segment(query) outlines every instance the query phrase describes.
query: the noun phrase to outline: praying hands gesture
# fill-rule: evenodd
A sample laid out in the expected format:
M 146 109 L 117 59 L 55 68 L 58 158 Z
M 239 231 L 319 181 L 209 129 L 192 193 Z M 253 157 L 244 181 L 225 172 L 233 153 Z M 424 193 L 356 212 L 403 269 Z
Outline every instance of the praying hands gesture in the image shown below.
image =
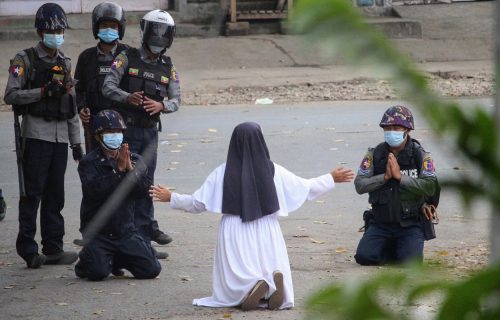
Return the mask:
M 116 158 L 118 170 L 122 172 L 127 172 L 133 170 L 133 168 L 131 160 L 130 151 L 127 143 L 123 143 L 118 152 Z
M 397 161 L 396 157 L 393 153 L 389 153 L 386 167 L 386 171 L 384 175 L 384 180 L 386 181 L 392 178 L 399 181 L 401 180 L 401 176 L 400 167 Z

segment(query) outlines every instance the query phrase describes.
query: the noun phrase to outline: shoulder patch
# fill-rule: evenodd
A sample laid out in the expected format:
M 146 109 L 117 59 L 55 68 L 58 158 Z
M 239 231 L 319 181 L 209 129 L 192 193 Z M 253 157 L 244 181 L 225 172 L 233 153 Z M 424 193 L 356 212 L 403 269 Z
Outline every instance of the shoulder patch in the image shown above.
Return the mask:
M 422 165 L 422 174 L 426 176 L 435 176 L 435 167 L 433 161 L 433 160 L 430 156 L 426 156 L 423 160 Z
M 14 64 L 12 64 L 9 70 L 10 74 L 15 78 L 17 78 L 23 76 L 24 72 L 24 68 L 20 65 Z
M 113 62 L 111 66 L 112 69 L 118 69 L 122 67 L 126 58 L 126 57 L 123 52 L 119 54 L 118 54 Z
M 373 157 L 371 153 L 367 153 L 363 159 L 359 167 L 358 172 L 360 174 L 364 175 L 368 174 L 373 164 Z
M 178 73 L 176 70 L 177 69 L 173 66 L 172 65 L 171 72 L 171 79 L 176 82 L 179 83 L 180 81 Z

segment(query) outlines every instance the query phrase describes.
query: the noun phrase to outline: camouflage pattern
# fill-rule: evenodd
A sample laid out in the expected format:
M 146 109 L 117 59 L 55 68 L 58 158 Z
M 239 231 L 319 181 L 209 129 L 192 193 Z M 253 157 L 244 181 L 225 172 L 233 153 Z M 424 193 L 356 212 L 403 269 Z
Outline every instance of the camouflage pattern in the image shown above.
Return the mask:
M 94 134 L 98 134 L 106 129 L 120 129 L 125 130 L 126 126 L 124 121 L 121 115 L 117 111 L 106 109 L 108 110 L 102 110 L 92 117 L 91 124 L 92 130 Z
M 414 130 L 414 121 L 413 116 L 410 110 L 404 106 L 396 105 L 398 106 L 393 106 L 386 110 L 379 125 L 380 127 L 391 126 L 401 126 L 407 129 Z
M 53 3 L 45 3 L 37 10 L 35 18 L 35 28 L 41 30 L 53 30 L 66 29 L 68 26 L 66 15 L 62 7 L 57 4 Z

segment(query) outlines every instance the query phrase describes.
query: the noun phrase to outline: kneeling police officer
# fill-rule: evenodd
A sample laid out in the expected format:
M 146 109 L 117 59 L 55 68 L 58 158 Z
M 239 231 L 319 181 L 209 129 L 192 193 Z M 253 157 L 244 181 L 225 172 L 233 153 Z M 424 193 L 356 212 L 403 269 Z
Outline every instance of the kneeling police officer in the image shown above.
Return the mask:
M 425 219 L 430 219 L 427 208 L 426 200 L 435 196 L 439 189 L 432 157 L 429 153 L 425 151 L 418 141 L 410 137 L 409 132 L 414 129 L 413 115 L 409 109 L 403 106 L 393 106 L 386 110 L 380 123 L 384 133 L 384 141 L 374 148 L 370 148 L 363 159 L 354 182 L 356 190 L 359 194 L 368 193 L 373 216 L 358 245 L 355 257 L 356 262 L 362 265 L 378 265 L 386 263 L 400 263 L 412 260 L 422 262 L 425 236 L 424 231 Z
M 83 235 L 84 246 L 79 255 L 80 260 L 75 267 L 75 272 L 78 277 L 96 281 L 104 279 L 111 273 L 118 275 L 122 274 L 122 268 L 130 271 L 135 278 L 142 279 L 149 279 L 154 278 L 161 272 L 161 266 L 149 241 L 145 241 L 138 233 L 134 223 L 134 213 L 136 200 L 148 196 L 148 189 L 152 182 L 147 172 L 147 168 L 141 156 L 130 152 L 127 144 L 122 142 L 126 126 L 120 114 L 112 110 L 102 110 L 90 120 L 96 140 L 100 143 L 100 147 L 95 149 L 84 157 L 79 163 L 78 171 L 82 185 L 81 222 L 80 230 Z

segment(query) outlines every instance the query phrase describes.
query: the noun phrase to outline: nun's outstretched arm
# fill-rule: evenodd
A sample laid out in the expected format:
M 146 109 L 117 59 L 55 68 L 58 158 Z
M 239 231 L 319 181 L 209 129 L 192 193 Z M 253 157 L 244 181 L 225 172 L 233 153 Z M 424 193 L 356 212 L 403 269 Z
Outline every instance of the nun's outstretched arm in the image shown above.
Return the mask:
M 183 194 L 174 193 L 171 194 L 171 199 L 170 204 L 171 208 L 175 209 L 182 210 L 193 213 L 200 213 L 206 211 L 206 207 L 203 203 L 196 200 L 193 195 Z

